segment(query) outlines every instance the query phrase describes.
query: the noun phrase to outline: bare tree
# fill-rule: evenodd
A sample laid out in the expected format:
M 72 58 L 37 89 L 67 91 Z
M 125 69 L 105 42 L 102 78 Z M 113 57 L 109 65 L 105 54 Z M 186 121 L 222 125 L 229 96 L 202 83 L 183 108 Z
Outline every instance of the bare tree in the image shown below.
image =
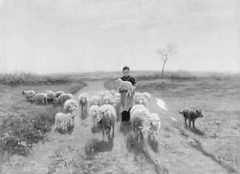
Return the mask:
M 171 56 L 172 56 L 177 53 L 177 46 L 174 44 L 167 44 L 165 48 L 162 48 L 158 49 L 158 53 L 160 54 L 163 59 L 163 63 L 164 61 L 162 68 L 162 75 L 163 77 L 165 65 L 170 55 Z

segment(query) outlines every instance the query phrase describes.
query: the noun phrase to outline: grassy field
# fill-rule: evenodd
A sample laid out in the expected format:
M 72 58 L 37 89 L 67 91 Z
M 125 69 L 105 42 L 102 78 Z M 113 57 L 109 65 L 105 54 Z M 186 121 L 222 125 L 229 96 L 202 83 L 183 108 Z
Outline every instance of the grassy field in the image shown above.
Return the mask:
M 46 133 L 50 131 L 53 124 L 55 120 L 55 114 L 60 111 L 62 111 L 62 107 L 55 107 L 51 104 L 47 105 L 40 105 L 32 104 L 26 100 L 22 93 L 23 90 L 33 90 L 36 92 L 44 92 L 49 89 L 55 91 L 62 90 L 74 94 L 86 85 L 85 83 L 79 80 L 73 80 L 68 77 L 64 76 L 41 76 L 29 73 L 17 73 L 13 74 L 0 74 L 0 99 L 1 97 L 0 109 L 0 163 L 2 163 L 9 159 L 11 156 L 16 154 L 25 156 L 29 155 L 33 143 L 48 141 Z
M 148 162 L 165 169 L 158 173 L 201 173 L 201 171 L 207 171 L 211 173 L 238 173 L 240 168 L 240 152 L 238 148 L 240 144 L 240 88 L 239 75 L 212 73 L 167 72 L 163 79 L 160 72 L 140 72 L 131 72 L 136 77 L 138 86 L 136 90 L 142 92 L 149 91 L 152 95 L 150 103 L 150 111 L 158 113 L 161 118 L 162 125 L 159 137 L 159 152 L 144 155 Z M 61 90 L 75 94 L 81 89 L 86 86 L 88 81 L 95 81 L 101 79 L 105 81 L 104 86 L 108 89 L 116 89 L 115 79 L 122 75 L 121 72 L 97 72 L 99 73 L 67 74 L 59 74 L 44 76 L 36 75 L 28 73 L 4 74 L 0 74 L 0 96 L 1 100 L 0 107 L 0 174 L 1 172 L 1 166 L 12 158 L 12 156 L 22 156 L 27 157 L 32 154 L 32 145 L 41 142 L 51 143 L 48 134 L 54 122 L 54 115 L 63 109 L 60 107 L 54 107 L 50 104 L 46 106 L 38 105 L 27 102 L 22 94 L 22 90 L 34 90 L 37 92 L 43 92 L 48 89 L 55 91 Z M 177 111 L 185 107 L 189 107 L 193 109 L 202 109 L 204 117 L 196 121 L 196 130 L 185 128 L 183 124 L 183 117 Z M 160 98 L 165 101 L 169 109 L 169 112 L 162 112 L 156 105 L 156 97 Z M 70 142 L 75 142 L 80 143 L 78 149 L 83 146 L 87 138 L 83 132 L 81 139 L 73 141 L 69 139 Z M 114 161 L 105 160 L 110 163 L 121 159 L 110 158 Z M 170 115 L 176 118 L 176 122 L 170 119 Z M 113 154 L 117 157 L 122 158 L 121 154 Z M 75 155 L 79 155 L 78 152 L 73 151 Z M 148 166 L 147 162 L 141 164 Z M 95 158 L 97 164 L 101 164 Z

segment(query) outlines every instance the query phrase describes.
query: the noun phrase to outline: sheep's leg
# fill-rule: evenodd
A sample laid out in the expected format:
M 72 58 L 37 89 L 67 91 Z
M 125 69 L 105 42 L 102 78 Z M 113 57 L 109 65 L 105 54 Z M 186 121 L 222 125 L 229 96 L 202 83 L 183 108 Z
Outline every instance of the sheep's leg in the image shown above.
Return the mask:
M 185 117 L 184 116 L 185 120 L 185 127 L 187 127 L 187 121 L 186 123 L 187 118 Z
M 191 121 L 193 122 L 193 127 L 195 130 L 195 120 Z
M 112 127 L 112 139 L 114 136 L 114 124 Z
M 189 129 L 191 126 L 191 119 L 189 119 Z
M 104 134 L 105 135 L 104 129 L 102 129 L 103 140 L 104 142 L 104 136 L 105 138 Z

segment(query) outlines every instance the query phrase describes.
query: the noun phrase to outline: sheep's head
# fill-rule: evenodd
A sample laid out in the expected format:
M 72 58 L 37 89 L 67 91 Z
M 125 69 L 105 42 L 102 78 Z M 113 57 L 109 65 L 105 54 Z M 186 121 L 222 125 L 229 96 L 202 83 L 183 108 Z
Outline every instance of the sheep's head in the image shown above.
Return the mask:
M 149 125 L 145 125 L 147 126 L 139 126 L 140 132 L 143 136 L 145 140 L 147 139 L 150 132 L 150 127 L 152 126 Z
M 100 122 L 102 119 L 103 118 L 105 117 L 105 113 L 108 112 L 108 109 L 104 108 L 104 109 L 99 110 L 99 117 L 97 118 L 97 122 Z
M 95 105 L 93 106 L 89 109 L 89 113 L 92 117 L 93 119 L 97 119 L 98 118 L 100 114 L 98 113 L 100 113 L 99 110 L 99 106 Z
M 84 95 L 85 96 L 82 96 L 78 99 L 81 99 L 78 101 L 82 104 L 86 104 L 88 100 L 88 96 Z
M 77 114 L 78 114 L 78 108 L 73 106 L 69 108 L 72 118 L 73 117 Z
M 147 92 L 145 92 L 141 95 L 148 100 L 151 98 L 151 94 Z
M 121 78 L 119 78 L 114 82 L 121 83 L 123 80 Z
M 57 98 L 56 97 L 53 101 L 54 104 L 57 104 L 59 99 Z
M 25 91 L 22 91 L 22 94 L 25 95 Z
M 145 98 L 141 96 L 142 97 L 137 97 L 136 99 L 136 103 L 143 105 L 146 104 L 146 99 Z
M 200 110 L 196 110 L 196 115 L 197 113 L 198 117 L 203 117 L 202 111 Z

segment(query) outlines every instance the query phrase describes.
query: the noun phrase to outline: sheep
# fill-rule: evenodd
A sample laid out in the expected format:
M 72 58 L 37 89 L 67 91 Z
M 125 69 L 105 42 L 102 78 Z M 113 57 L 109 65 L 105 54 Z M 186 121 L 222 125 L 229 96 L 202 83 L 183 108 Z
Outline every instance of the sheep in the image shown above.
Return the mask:
M 32 98 L 30 100 L 32 104 L 34 101 L 38 104 L 40 103 L 44 104 L 44 103 L 48 104 L 47 99 L 47 94 L 43 93 L 39 93 L 37 94 Z
M 69 99 L 67 100 L 66 100 L 64 104 L 63 109 L 65 113 L 70 113 L 72 110 L 72 108 L 78 108 L 78 104 L 77 101 L 76 101 L 73 99 Z
M 22 91 L 22 93 L 25 97 L 27 101 L 35 96 L 35 91 L 31 90 L 27 90 L 29 91 Z
M 55 98 L 57 98 L 61 95 L 65 93 L 62 91 L 56 91 L 55 94 Z
M 150 135 L 153 136 L 154 140 L 157 141 L 158 141 L 158 134 L 161 127 L 161 121 L 159 115 L 155 113 L 151 113 L 150 116 L 150 127 L 151 125 L 150 130 Z
M 46 90 L 45 93 L 52 93 L 54 91 L 50 90 Z
M 110 136 L 111 129 L 112 127 L 112 138 L 114 135 L 114 131 L 115 123 L 117 118 L 115 108 L 111 105 L 107 104 L 103 104 L 99 109 L 99 118 L 98 116 L 97 121 L 98 127 L 102 130 L 103 140 L 106 132 L 106 135 Z
M 148 109 L 149 101 L 151 96 L 150 93 L 145 92 L 143 93 L 136 93 L 134 97 L 134 104 L 141 104 L 147 107 Z
M 56 104 L 61 104 L 59 103 L 64 104 L 65 101 L 69 99 L 73 99 L 74 98 L 72 94 L 66 93 L 67 94 L 63 94 L 59 96 L 59 97 L 54 100 L 55 105 Z
M 114 82 L 117 82 L 119 86 L 118 85 L 118 90 L 120 93 L 120 90 L 127 90 L 127 91 L 126 95 L 129 96 L 131 95 L 133 91 L 133 87 L 131 82 L 128 81 L 124 81 L 120 78 L 119 78 Z
M 189 127 L 191 127 L 191 122 L 193 122 L 193 127 L 195 130 L 195 120 L 200 117 L 201 119 L 203 116 L 202 112 L 203 111 L 199 110 L 194 111 L 188 108 L 184 108 L 181 112 L 181 110 L 179 110 L 179 113 L 183 115 L 185 120 L 185 126 L 187 126 L 186 120 L 188 119 L 189 121 Z
M 91 107 L 90 105 L 89 112 L 89 117 L 92 119 L 93 123 L 93 127 L 97 127 L 97 118 L 99 118 L 100 111 L 100 107 L 97 105 L 92 105 Z
M 113 96 L 108 94 L 104 96 L 103 100 L 103 104 L 113 104 Z
M 122 99 L 118 97 L 114 97 L 112 101 L 112 104 L 115 108 L 117 116 L 117 121 L 119 121 L 120 117 L 119 118 L 120 114 L 121 100 Z
M 100 91 L 102 92 L 98 92 L 97 96 L 98 95 L 101 99 L 103 103 L 103 99 L 105 95 L 109 94 L 109 91 Z
M 101 100 L 100 96 L 96 95 L 93 95 L 90 100 L 90 106 L 95 105 L 101 106 L 102 104 L 102 98 Z
M 134 105 L 130 111 L 130 120 L 132 124 L 133 130 L 138 141 L 139 142 L 141 141 L 141 137 L 143 137 L 145 141 L 150 133 L 150 127 L 151 127 L 149 123 L 150 117 L 150 113 L 148 109 L 145 106 L 141 105 Z
M 80 107 L 80 111 L 82 119 L 86 118 L 88 113 L 88 107 L 89 101 L 89 97 L 87 93 L 83 93 L 79 95 L 78 98 L 78 102 Z
M 55 98 L 55 93 L 54 92 L 50 90 L 46 90 L 47 98 L 47 100 L 53 100 L 54 102 Z
M 64 130 L 65 129 L 66 131 L 68 125 L 69 126 L 74 126 L 74 119 L 76 112 L 74 113 L 73 111 L 75 111 L 79 108 L 72 107 L 71 110 L 72 112 L 68 113 L 64 113 L 60 112 L 55 115 L 55 129 L 53 130 L 58 131 L 56 130 L 60 128 Z

